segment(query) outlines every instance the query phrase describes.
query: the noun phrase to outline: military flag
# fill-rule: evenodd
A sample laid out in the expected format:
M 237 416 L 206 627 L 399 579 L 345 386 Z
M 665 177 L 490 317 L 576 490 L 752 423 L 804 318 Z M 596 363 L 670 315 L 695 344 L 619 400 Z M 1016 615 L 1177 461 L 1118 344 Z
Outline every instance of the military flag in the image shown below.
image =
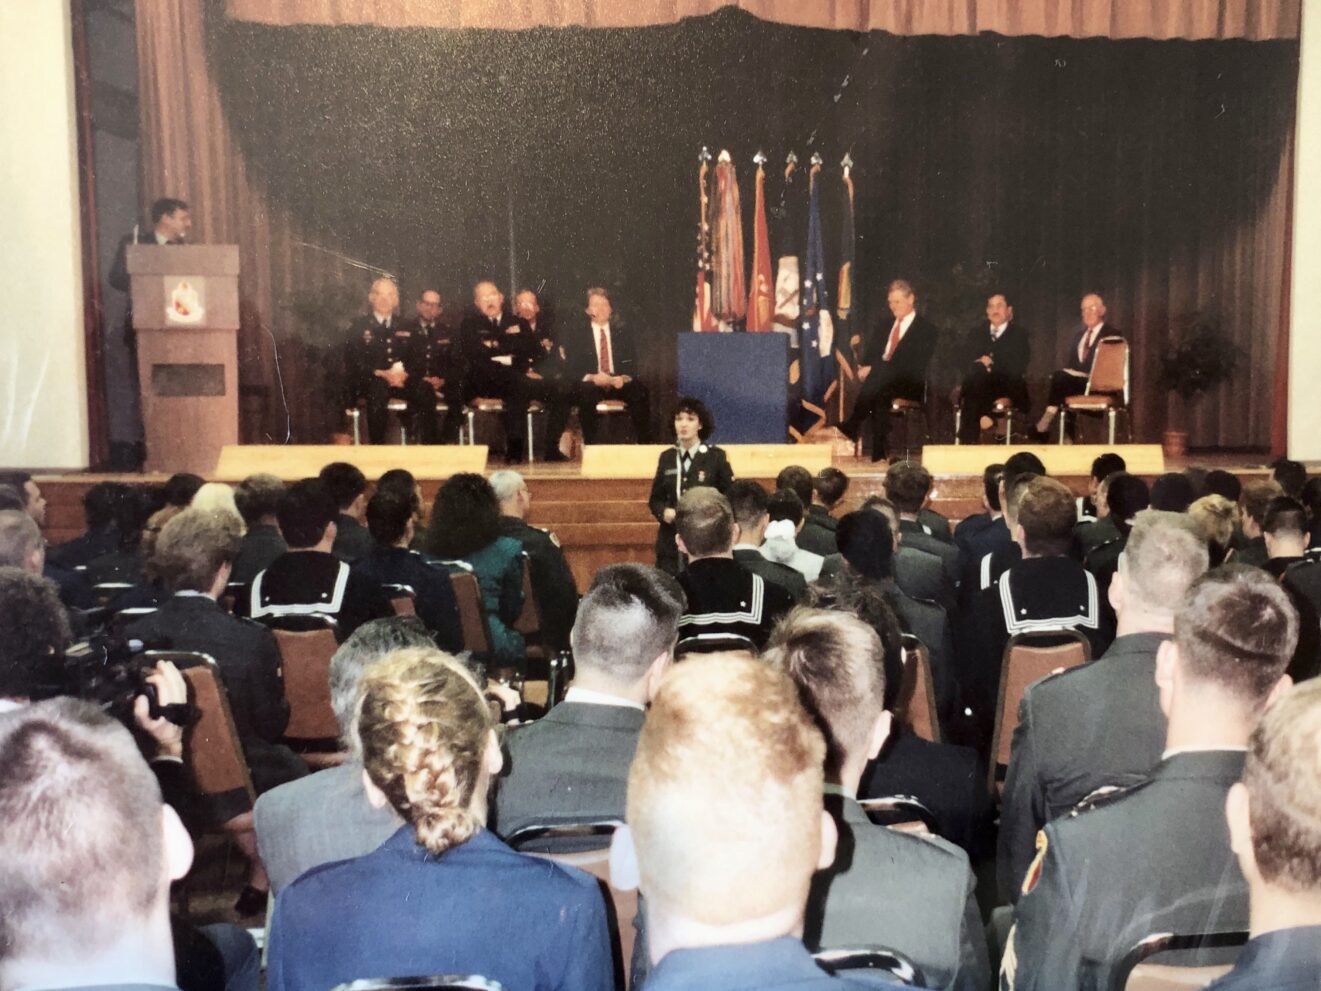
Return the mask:
M 734 163 L 728 151 L 722 150 L 718 156 L 715 174 L 714 222 L 711 226 L 712 234 L 712 278 L 711 309 L 723 332 L 732 330 L 734 322 L 743 320 L 746 313 L 746 304 L 743 237 L 739 191 Z
M 799 186 L 794 182 L 798 157 L 791 151 L 786 158 L 783 188 L 778 206 L 772 211 L 777 231 L 775 243 L 780 253 L 776 261 L 774 323 L 773 329 L 789 335 L 791 348 L 798 348 L 798 324 L 801 285 L 799 258 L 802 233 L 802 204 L 798 196 Z M 797 383 L 797 360 L 790 382 Z
M 755 193 L 754 220 L 753 264 L 748 293 L 746 331 L 751 332 L 764 332 L 772 330 L 775 301 L 765 202 L 765 180 L 764 163 L 767 157 L 759 151 L 754 159 L 757 165 Z
M 825 424 L 827 418 L 826 407 L 836 383 L 834 351 L 834 328 L 828 300 L 820 211 L 820 187 L 821 157 L 814 153 L 809 174 L 808 235 L 802 262 L 802 281 L 799 326 L 801 382 L 802 392 L 796 430 L 790 432 L 801 442 L 815 428 Z
M 698 156 L 699 164 L 699 224 L 697 242 L 697 262 L 695 303 L 692 321 L 692 330 L 696 332 L 709 332 L 718 329 L 711 310 L 710 280 L 711 270 L 711 237 L 708 219 L 708 176 L 711 157 L 708 149 L 704 146 Z

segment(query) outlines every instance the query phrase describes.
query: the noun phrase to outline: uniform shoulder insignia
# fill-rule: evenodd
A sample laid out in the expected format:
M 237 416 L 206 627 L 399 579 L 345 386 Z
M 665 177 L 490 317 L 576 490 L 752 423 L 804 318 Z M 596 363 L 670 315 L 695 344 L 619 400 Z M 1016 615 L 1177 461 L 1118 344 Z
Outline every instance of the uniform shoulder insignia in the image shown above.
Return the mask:
M 561 543 L 555 533 L 546 528 L 539 528 L 538 526 L 537 530 L 546 535 L 550 542 L 556 547 L 561 547 Z
M 1030 893 L 1036 886 L 1040 879 L 1045 857 L 1048 851 L 1049 841 L 1046 831 L 1042 829 L 1037 832 L 1035 843 L 1036 853 L 1026 873 L 1022 884 L 1021 893 L 1025 895 Z
M 1076 818 L 1085 813 L 1110 804 L 1144 786 L 1136 785 L 1129 787 L 1106 785 L 1092 791 L 1072 807 L 1067 814 L 1069 818 Z

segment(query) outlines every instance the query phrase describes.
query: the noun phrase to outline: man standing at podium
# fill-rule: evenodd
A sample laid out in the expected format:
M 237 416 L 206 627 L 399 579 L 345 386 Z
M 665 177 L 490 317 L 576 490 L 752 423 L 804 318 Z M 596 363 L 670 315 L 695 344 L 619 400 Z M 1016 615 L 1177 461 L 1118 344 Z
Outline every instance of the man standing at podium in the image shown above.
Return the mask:
M 927 367 L 935 347 L 938 333 L 937 327 L 916 314 L 914 291 L 910 283 L 901 279 L 890 283 L 887 300 L 894 322 L 886 331 L 883 324 L 874 331 L 865 344 L 858 370 L 862 384 L 850 416 L 839 425 L 842 432 L 856 442 L 860 435 L 862 425 L 869 416 L 873 424 L 872 462 L 886 459 L 891 403 L 898 398 L 923 403 Z
M 182 200 L 173 198 L 161 198 L 154 202 L 151 209 L 152 229 L 146 231 L 136 225 L 132 231 L 121 239 L 108 279 L 109 284 L 118 291 L 129 292 L 130 280 L 126 264 L 126 248 L 130 244 L 167 245 L 182 245 L 192 225 L 188 204 Z
M 420 375 L 410 375 L 405 363 L 414 361 L 412 333 L 404 327 L 395 312 L 399 303 L 398 287 L 392 279 L 383 277 L 373 281 L 368 297 L 370 312 L 350 324 L 345 359 L 346 397 L 349 408 L 366 400 L 368 432 L 372 444 L 384 444 L 388 421 L 388 403 L 392 396 L 407 399 L 409 413 L 418 441 L 425 444 L 431 441 L 435 422 L 435 387 Z

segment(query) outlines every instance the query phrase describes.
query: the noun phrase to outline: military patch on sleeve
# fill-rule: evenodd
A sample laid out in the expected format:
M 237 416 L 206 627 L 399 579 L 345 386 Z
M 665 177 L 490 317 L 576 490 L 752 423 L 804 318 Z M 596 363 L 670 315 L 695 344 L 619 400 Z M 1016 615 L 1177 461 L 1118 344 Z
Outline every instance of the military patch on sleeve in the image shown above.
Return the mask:
M 558 538 L 556 534 L 550 531 L 546 531 L 552 544 L 557 547 L 561 547 L 561 543 Z
M 1026 873 L 1021 890 L 1023 894 L 1028 894 L 1035 888 L 1040 879 L 1044 860 L 1048 849 L 1048 838 L 1044 830 L 1038 830 L 1035 842 L 1036 853 Z
M 1010 929 L 1004 954 L 1001 963 L 998 986 L 1001 991 L 1011 991 L 1015 979 L 1017 966 L 1016 951 L 1016 925 Z

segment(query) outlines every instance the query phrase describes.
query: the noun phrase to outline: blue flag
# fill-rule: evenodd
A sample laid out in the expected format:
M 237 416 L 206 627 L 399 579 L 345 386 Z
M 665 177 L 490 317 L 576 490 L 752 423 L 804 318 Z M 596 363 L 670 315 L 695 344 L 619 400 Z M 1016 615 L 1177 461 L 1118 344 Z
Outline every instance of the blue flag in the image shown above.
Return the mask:
M 801 403 L 796 420 L 795 439 L 802 441 L 810 430 L 826 423 L 826 400 L 836 380 L 836 366 L 834 352 L 834 328 L 829 307 L 820 213 L 820 198 L 818 182 L 820 164 L 814 164 L 809 177 L 808 235 L 801 268 L 802 285 L 799 330 L 800 357 Z

